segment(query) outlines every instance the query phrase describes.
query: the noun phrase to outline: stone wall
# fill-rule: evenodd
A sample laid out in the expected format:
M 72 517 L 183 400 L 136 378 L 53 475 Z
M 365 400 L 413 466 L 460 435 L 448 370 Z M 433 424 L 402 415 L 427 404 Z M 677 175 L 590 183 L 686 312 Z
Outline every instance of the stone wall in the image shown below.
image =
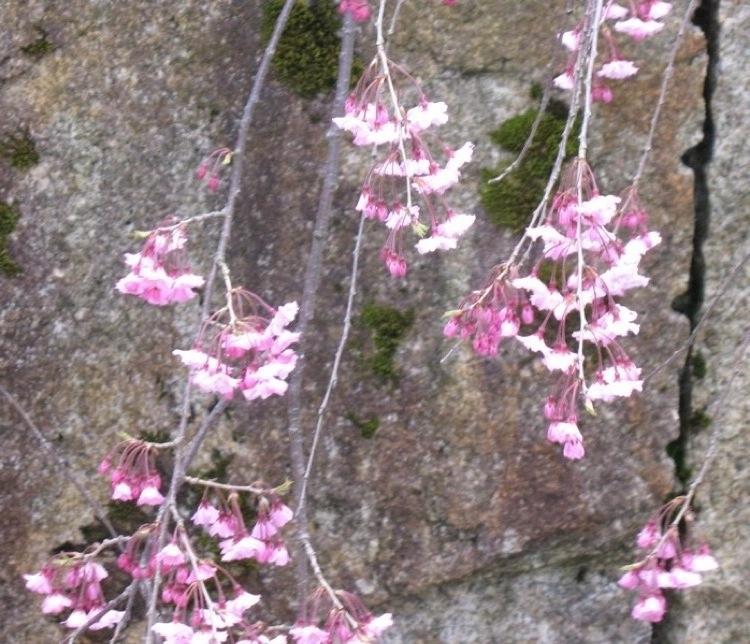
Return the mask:
M 540 402 L 547 396 L 547 376 L 525 353 L 510 346 L 498 360 L 479 359 L 465 346 L 441 363 L 451 344 L 442 339 L 440 318 L 513 248 L 514 236 L 483 220 L 478 203 L 478 169 L 502 160 L 487 134 L 503 120 L 532 106 L 530 84 L 543 81 L 566 15 L 564 2 L 498 0 L 431 7 L 415 0 L 406 4 L 390 56 L 418 73 L 430 98 L 447 101 L 453 118 L 440 134 L 453 146 L 474 140 L 477 159 L 450 201 L 459 211 L 479 213 L 475 230 L 455 253 L 418 258 L 404 282 L 390 280 L 376 255 L 384 240 L 376 226 L 367 228 L 357 308 L 369 302 L 415 315 L 395 355 L 396 378 L 385 382 L 366 368 L 374 350 L 372 331 L 358 315 L 317 464 L 310 509 L 315 544 L 333 583 L 360 593 L 369 606 L 396 613 L 393 642 L 648 642 L 652 628 L 629 618 L 631 598 L 617 587 L 618 566 L 631 562 L 634 534 L 676 483 L 666 446 L 679 432 L 678 360 L 658 373 L 641 396 L 602 408 L 585 426 L 587 458 L 568 463 L 546 441 Z M 22 214 L 8 246 L 22 272 L 0 280 L 0 367 L 3 381 L 99 502 L 107 501 L 108 486 L 95 469 L 121 432 L 168 430 L 176 424 L 183 373 L 170 351 L 189 347 L 199 310 L 195 302 L 159 310 L 112 292 L 124 270 L 121 254 L 138 248 L 132 234 L 173 213 L 196 214 L 220 204 L 223 193 L 207 194 L 194 178 L 194 169 L 208 150 L 233 143 L 239 115 L 260 57 L 257 4 L 224 1 L 10 2 L 0 7 L 0 136 L 29 136 L 40 159 L 26 168 L 0 158 L 0 198 Z M 247 172 L 229 256 L 235 280 L 277 304 L 299 298 L 325 148 L 326 98 L 303 100 L 273 81 L 264 93 L 250 139 Z M 682 47 L 642 196 L 665 242 L 646 261 L 652 284 L 627 300 L 641 315 L 641 333 L 626 346 L 647 374 L 667 359 L 689 337 L 689 322 L 669 306 L 687 288 L 694 220 L 693 178 L 679 156 L 702 138 L 707 51 L 701 31 L 692 27 Z M 80 529 L 93 515 L 8 404 L 0 401 L 0 630 L 9 641 L 57 641 L 59 630 L 38 614 L 37 599 L 23 589 L 22 573 L 37 570 L 53 547 L 81 541 Z M 746 371 L 725 411 L 722 451 L 699 498 L 703 529 L 724 567 L 676 607 L 666 635 L 676 641 L 727 641 L 748 605 L 740 590 L 750 564 L 742 546 L 747 478 Z M 717 139 L 709 186 L 714 216 L 706 252 L 706 302 L 748 248 L 742 145 L 749 94 L 742 61 L 750 15 L 741 2 L 722 2 L 722 69 L 714 100 Z M 663 34 L 633 49 L 643 67 L 636 78 L 617 87 L 617 100 L 596 112 L 592 159 L 603 190 L 617 192 L 627 185 L 644 139 L 665 56 L 678 27 L 676 14 Z M 326 270 L 308 351 L 305 426 L 310 431 L 339 336 L 357 218 L 352 209 L 368 155 L 347 147 L 326 256 Z M 283 399 L 232 408 L 217 429 L 211 444 L 232 458 L 234 480 L 281 480 L 289 474 Z M 695 408 L 714 401 L 732 366 L 732 348 L 740 343 L 748 310 L 746 270 L 718 306 L 700 341 L 709 372 L 694 388 Z M 190 233 L 195 272 L 206 269 L 217 229 L 207 222 Z M 280 572 L 261 580 L 271 613 L 289 620 L 283 589 L 292 579 Z M 705 432 L 690 440 L 690 460 L 698 465 L 708 437 Z M 376 433 L 365 438 L 360 421 L 378 419 Z M 194 409 L 199 416 L 213 401 L 200 398 Z

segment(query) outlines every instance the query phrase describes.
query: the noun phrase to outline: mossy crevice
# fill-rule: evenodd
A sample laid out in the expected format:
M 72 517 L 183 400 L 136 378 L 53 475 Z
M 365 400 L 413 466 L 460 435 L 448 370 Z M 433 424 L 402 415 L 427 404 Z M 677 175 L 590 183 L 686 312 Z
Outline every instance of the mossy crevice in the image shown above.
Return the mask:
M 555 161 L 568 114 L 568 108 L 562 101 L 551 100 L 539 123 L 534 139 L 522 161 L 500 182 L 492 184 L 486 183 L 501 173 L 504 168 L 481 169 L 482 187 L 480 193 L 481 202 L 489 220 L 499 227 L 507 228 L 519 234 L 525 228 L 531 215 L 543 197 L 545 186 Z M 538 109 L 531 108 L 508 119 L 489 135 L 492 141 L 502 149 L 515 155 L 520 154 L 529 137 L 534 122 L 538 114 Z M 575 155 L 580 122 L 576 122 L 566 145 L 566 158 Z
M 15 229 L 20 216 L 19 209 L 4 202 L 0 201 L 0 273 L 8 277 L 12 277 L 20 273 L 21 267 L 12 257 L 8 248 L 8 238 Z
M 55 47 L 52 42 L 48 39 L 48 33 L 41 26 L 37 25 L 35 29 L 38 34 L 37 38 L 28 44 L 20 48 L 23 53 L 31 56 L 39 58 L 54 51 Z
M 303 98 L 311 98 L 334 88 L 337 80 L 341 21 L 336 4 L 328 0 L 299 0 L 295 4 L 277 47 L 272 63 L 277 79 Z M 268 0 L 263 4 L 261 34 L 264 45 L 269 41 L 285 0 Z M 361 62 L 355 59 L 351 75 L 357 79 L 364 68 Z
M 373 414 L 368 415 L 366 418 L 361 417 L 352 411 L 346 413 L 346 419 L 350 421 L 359 431 L 362 437 L 368 439 L 373 438 L 380 424 L 379 418 Z
M 23 128 L 14 134 L 7 134 L 0 141 L 0 157 L 6 158 L 12 167 L 20 169 L 26 169 L 38 163 L 40 158 L 34 141 L 28 128 Z
M 395 356 L 399 345 L 403 337 L 413 324 L 414 320 L 414 314 L 412 310 L 401 311 L 397 309 L 369 302 L 364 305 L 361 317 L 362 324 L 371 331 L 374 348 L 374 353 L 365 359 L 366 368 L 384 382 L 397 382 L 399 377 L 398 370 L 395 364 Z

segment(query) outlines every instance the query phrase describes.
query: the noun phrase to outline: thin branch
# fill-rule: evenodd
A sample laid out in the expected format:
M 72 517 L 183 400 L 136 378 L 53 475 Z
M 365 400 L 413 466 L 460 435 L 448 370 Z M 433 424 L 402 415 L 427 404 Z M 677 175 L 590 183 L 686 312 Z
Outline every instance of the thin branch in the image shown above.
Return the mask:
M 292 474 L 294 480 L 296 505 L 295 520 L 302 534 L 307 520 L 304 505 L 300 503 L 305 472 L 304 438 L 301 426 L 302 402 L 302 384 L 306 358 L 305 353 L 310 344 L 306 334 L 313 316 L 319 287 L 322 276 L 323 254 L 327 237 L 327 231 L 332 211 L 333 195 L 338 182 L 341 141 L 341 130 L 332 123 L 327 133 L 328 149 L 312 240 L 305 271 L 303 288 L 296 331 L 300 333 L 302 346 L 296 367 L 290 376 L 288 390 L 286 394 L 289 423 L 288 428 Z M 332 110 L 334 117 L 343 114 L 351 76 L 355 35 L 354 21 L 350 12 L 345 12 L 344 16 L 337 83 Z M 307 566 L 301 556 L 297 563 L 299 604 L 303 606 L 307 591 Z
M 674 66 L 677 54 L 697 4 L 697 0 L 690 0 L 687 7 L 664 70 L 659 95 L 656 106 L 652 115 L 649 131 L 637 169 L 632 181 L 634 187 L 638 185 L 642 176 L 651 151 L 656 130 L 665 101 L 667 89 L 674 70 Z
M 29 415 L 4 386 L 0 383 L 0 392 L 21 417 L 33 434 L 50 460 L 59 467 L 63 474 L 82 496 L 94 514 L 102 523 L 113 538 L 118 538 L 118 533 L 107 517 L 106 513 L 100 504 L 90 495 L 88 491 L 78 480 L 71 470 L 69 464 L 59 453 L 51 442 L 35 424 Z
M 318 410 L 317 422 L 300 493 L 299 507 L 305 507 L 307 489 L 313 466 L 316 451 L 321 436 L 326 413 L 331 394 L 337 383 L 340 365 L 351 326 L 353 306 L 357 290 L 357 284 L 358 266 L 366 218 L 363 213 L 360 219 L 354 250 L 350 284 L 346 310 L 344 318 L 342 333 L 335 356 L 328 385 L 323 399 Z
M 706 308 L 701 318 L 695 326 L 691 333 L 684 343 L 675 350 L 671 355 L 652 371 L 643 378 L 644 383 L 652 378 L 673 362 L 684 352 L 691 348 L 695 341 L 698 334 L 705 325 L 716 306 L 723 297 L 728 289 L 736 283 L 736 278 L 744 266 L 750 259 L 750 252 L 748 252 L 732 270 L 727 277 L 714 297 Z
M 224 262 L 237 201 L 240 193 L 244 170 L 244 160 L 249 130 L 255 107 L 258 102 L 269 71 L 271 62 L 282 33 L 291 13 L 295 0 L 286 0 L 278 17 L 273 32 L 264 52 L 241 118 L 234 152 L 227 205 L 223 208 L 224 220 L 214 257 L 205 286 L 201 320 L 201 324 L 210 317 L 212 295 L 219 266 Z M 175 467 L 166 498 L 159 511 L 159 519 L 164 519 L 161 525 L 157 548 L 162 547 L 166 539 L 169 523 L 166 519 L 166 511 L 173 506 L 187 466 L 203 438 L 198 443 L 194 439 L 186 457 L 184 442 L 190 415 L 191 393 L 191 384 L 189 379 L 186 384 L 180 423 L 175 440 L 178 444 L 175 456 Z M 148 611 L 148 621 L 145 643 L 150 644 L 154 641 L 152 628 L 156 620 L 160 581 L 160 569 L 158 568 L 152 581 L 151 594 Z

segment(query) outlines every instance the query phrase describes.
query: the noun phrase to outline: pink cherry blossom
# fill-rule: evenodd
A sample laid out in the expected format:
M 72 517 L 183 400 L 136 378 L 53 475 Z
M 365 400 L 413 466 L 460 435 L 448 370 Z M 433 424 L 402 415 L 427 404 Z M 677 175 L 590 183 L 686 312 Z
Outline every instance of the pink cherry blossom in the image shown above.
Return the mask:
M 613 79 L 622 79 L 627 78 L 636 74 L 639 68 L 631 61 L 619 59 L 615 59 L 603 65 L 601 69 L 597 73 L 597 75 L 604 78 Z
M 664 24 L 655 20 L 642 20 L 639 18 L 631 18 L 626 20 L 616 22 L 614 26 L 615 31 L 625 34 L 638 41 L 643 39 L 660 31 L 664 28 Z
M 666 611 L 666 600 L 662 593 L 642 596 L 633 608 L 631 614 L 633 618 L 655 623 L 661 621 Z

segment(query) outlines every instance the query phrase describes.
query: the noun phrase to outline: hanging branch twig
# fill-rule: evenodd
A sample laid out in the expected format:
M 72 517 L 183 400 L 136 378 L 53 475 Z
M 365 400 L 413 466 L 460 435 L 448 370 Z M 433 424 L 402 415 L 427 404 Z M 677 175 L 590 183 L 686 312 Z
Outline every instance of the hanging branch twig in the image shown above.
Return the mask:
M 102 523 L 113 538 L 119 537 L 118 533 L 107 517 L 103 508 L 89 493 L 87 489 L 81 484 L 71 470 L 67 462 L 59 453 L 51 442 L 36 425 L 26 411 L 2 384 L 0 384 L 0 392 L 21 417 L 26 425 L 35 437 L 48 457 L 61 471 L 63 475 L 76 489 L 84 499 L 95 515 Z
M 327 132 L 328 150 L 312 241 L 305 271 L 303 290 L 296 329 L 301 335 L 301 347 L 296 367 L 289 379 L 289 386 L 286 394 L 289 422 L 290 452 L 295 491 L 296 509 L 295 518 L 300 534 L 305 533 L 307 520 L 303 497 L 305 470 L 304 438 L 301 426 L 302 402 L 302 389 L 306 352 L 310 345 L 309 340 L 306 336 L 313 315 L 322 273 L 323 255 L 332 208 L 333 196 L 338 180 L 341 139 L 341 130 L 332 124 Z M 355 34 L 354 21 L 350 12 L 345 12 L 344 16 L 338 75 L 333 106 L 333 117 L 343 114 L 351 76 Z M 299 601 L 302 606 L 307 595 L 307 566 L 303 557 L 299 557 L 297 563 Z

